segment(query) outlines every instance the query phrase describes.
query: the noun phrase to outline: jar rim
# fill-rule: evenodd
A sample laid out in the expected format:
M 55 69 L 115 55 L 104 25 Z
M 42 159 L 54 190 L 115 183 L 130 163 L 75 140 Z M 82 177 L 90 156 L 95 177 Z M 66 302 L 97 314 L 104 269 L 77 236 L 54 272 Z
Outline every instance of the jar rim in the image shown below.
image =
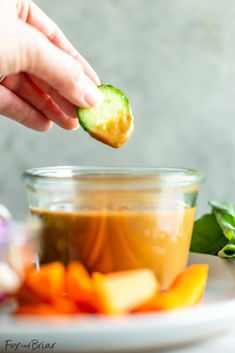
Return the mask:
M 160 185 L 164 184 L 183 185 L 192 185 L 199 184 L 204 181 L 204 174 L 199 170 L 187 168 L 171 168 L 149 167 L 100 167 L 78 166 L 56 166 L 52 167 L 43 167 L 26 170 L 22 175 L 23 182 L 29 185 L 39 182 L 53 181 L 56 182 L 66 182 L 70 181 L 74 182 L 79 181 L 79 182 L 95 180 L 94 181 L 102 180 L 107 182 L 118 178 L 127 181 L 134 181 L 139 182 L 150 181 Z

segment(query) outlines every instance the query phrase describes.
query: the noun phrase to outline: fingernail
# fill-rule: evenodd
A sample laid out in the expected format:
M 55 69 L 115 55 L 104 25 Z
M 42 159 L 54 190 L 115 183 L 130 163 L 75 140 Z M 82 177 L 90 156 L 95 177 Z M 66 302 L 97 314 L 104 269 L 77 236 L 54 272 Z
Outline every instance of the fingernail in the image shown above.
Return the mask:
M 99 89 L 95 86 L 93 85 L 89 85 L 89 90 L 87 92 L 84 96 L 84 97 L 86 101 L 89 106 L 92 106 L 100 104 L 103 100 L 103 95 Z
M 95 83 L 98 87 L 101 83 L 101 82 L 99 77 L 94 71 L 94 77 Z
M 79 127 L 79 125 L 75 126 L 75 127 L 70 130 L 72 131 L 76 131 Z

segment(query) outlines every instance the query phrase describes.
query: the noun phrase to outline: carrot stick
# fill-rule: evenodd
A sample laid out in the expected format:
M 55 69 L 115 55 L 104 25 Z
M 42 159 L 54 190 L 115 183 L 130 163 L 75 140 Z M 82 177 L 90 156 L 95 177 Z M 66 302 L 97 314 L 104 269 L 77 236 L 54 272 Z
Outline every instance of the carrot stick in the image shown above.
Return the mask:
M 40 298 L 47 301 L 52 301 L 56 297 L 64 293 L 64 287 L 65 273 L 64 266 L 59 262 L 53 262 L 53 263 L 42 265 L 39 271 L 33 269 L 26 272 L 25 283 L 28 288 Z
M 137 311 L 148 311 L 165 310 L 169 310 L 192 306 L 198 303 L 201 299 L 204 293 L 206 285 L 208 273 L 208 265 L 204 264 L 195 264 L 190 266 L 182 273 L 177 277 L 168 291 L 158 293 L 154 298 L 144 305 L 140 307 Z
M 68 265 L 65 278 L 65 285 L 66 291 L 70 298 L 76 301 L 86 302 L 89 301 L 92 289 L 92 283 L 91 278 L 85 268 L 82 264 L 76 261 L 73 261 Z
M 53 301 L 53 306 L 58 313 L 63 314 L 69 315 L 79 313 L 80 311 L 78 307 L 72 299 L 68 297 L 64 296 L 62 296 L 55 298 Z
M 53 305 L 46 303 L 40 303 L 36 304 L 21 304 L 15 313 L 15 315 L 28 315 L 39 316 L 37 315 L 44 316 L 52 316 L 62 314 L 57 311 L 57 310 Z

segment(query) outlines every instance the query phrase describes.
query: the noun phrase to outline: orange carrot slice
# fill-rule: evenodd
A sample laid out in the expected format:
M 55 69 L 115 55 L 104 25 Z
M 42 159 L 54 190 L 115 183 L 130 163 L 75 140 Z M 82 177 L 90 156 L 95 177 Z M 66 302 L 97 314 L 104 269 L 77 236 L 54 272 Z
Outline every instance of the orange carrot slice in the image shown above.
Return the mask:
M 156 297 L 141 307 L 136 311 L 169 310 L 192 306 L 198 303 L 201 299 L 204 293 L 206 285 L 208 273 L 208 265 L 204 264 L 195 264 L 190 266 L 182 273 L 178 276 L 168 291 L 158 293 Z
M 61 314 L 64 314 L 69 315 L 79 313 L 80 311 L 74 301 L 70 298 L 65 296 L 60 296 L 62 297 L 58 297 L 53 300 L 53 305 L 57 312 Z
M 59 262 L 53 262 L 53 263 L 42 265 L 39 271 L 32 269 L 31 271 L 27 271 L 26 276 L 25 283 L 28 288 L 39 297 L 43 300 L 50 301 L 64 293 L 65 270 L 63 264 Z
M 98 312 L 105 314 L 124 314 L 135 308 L 154 297 L 159 289 L 159 285 L 157 280 L 153 271 L 146 269 L 140 269 L 138 270 L 133 270 L 103 275 L 99 273 L 94 273 L 92 277 L 94 290 L 93 299 L 93 303 Z
M 63 296 L 56 298 L 55 298 L 52 303 L 39 302 L 29 303 L 31 302 L 20 303 L 20 304 L 15 314 L 18 315 L 70 315 L 75 314 L 80 312 L 77 307 L 75 303 L 67 297 L 61 297 Z
M 81 263 L 74 261 L 69 264 L 67 268 L 65 281 L 66 291 L 70 298 L 71 298 L 76 301 L 86 302 L 89 301 L 92 289 L 92 282 L 91 278 L 85 268 Z
M 19 303 L 23 303 L 32 304 L 41 302 L 41 298 L 33 292 L 27 287 L 25 282 L 19 290 L 16 297 Z
M 15 315 L 34 315 L 39 316 L 37 315 L 44 316 L 50 316 L 59 315 L 60 314 L 54 306 L 50 304 L 44 303 L 40 303 L 36 304 L 21 304 L 15 313 Z

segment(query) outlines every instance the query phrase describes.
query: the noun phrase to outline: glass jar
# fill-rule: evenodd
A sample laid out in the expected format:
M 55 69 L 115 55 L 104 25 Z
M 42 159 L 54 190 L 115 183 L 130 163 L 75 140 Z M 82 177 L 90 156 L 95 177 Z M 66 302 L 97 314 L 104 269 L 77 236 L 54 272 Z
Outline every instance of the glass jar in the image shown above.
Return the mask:
M 163 289 L 167 289 L 177 275 L 184 269 L 187 263 L 196 207 L 196 202 L 200 183 L 203 179 L 202 173 L 189 169 L 131 168 L 97 168 L 67 166 L 32 169 L 27 171 L 23 174 L 23 179 L 26 185 L 30 211 L 42 221 L 43 228 L 41 236 L 39 257 L 41 263 L 60 261 L 66 264 L 73 260 L 80 260 L 90 272 L 98 271 L 104 273 L 139 268 L 150 268 L 154 270 Z

